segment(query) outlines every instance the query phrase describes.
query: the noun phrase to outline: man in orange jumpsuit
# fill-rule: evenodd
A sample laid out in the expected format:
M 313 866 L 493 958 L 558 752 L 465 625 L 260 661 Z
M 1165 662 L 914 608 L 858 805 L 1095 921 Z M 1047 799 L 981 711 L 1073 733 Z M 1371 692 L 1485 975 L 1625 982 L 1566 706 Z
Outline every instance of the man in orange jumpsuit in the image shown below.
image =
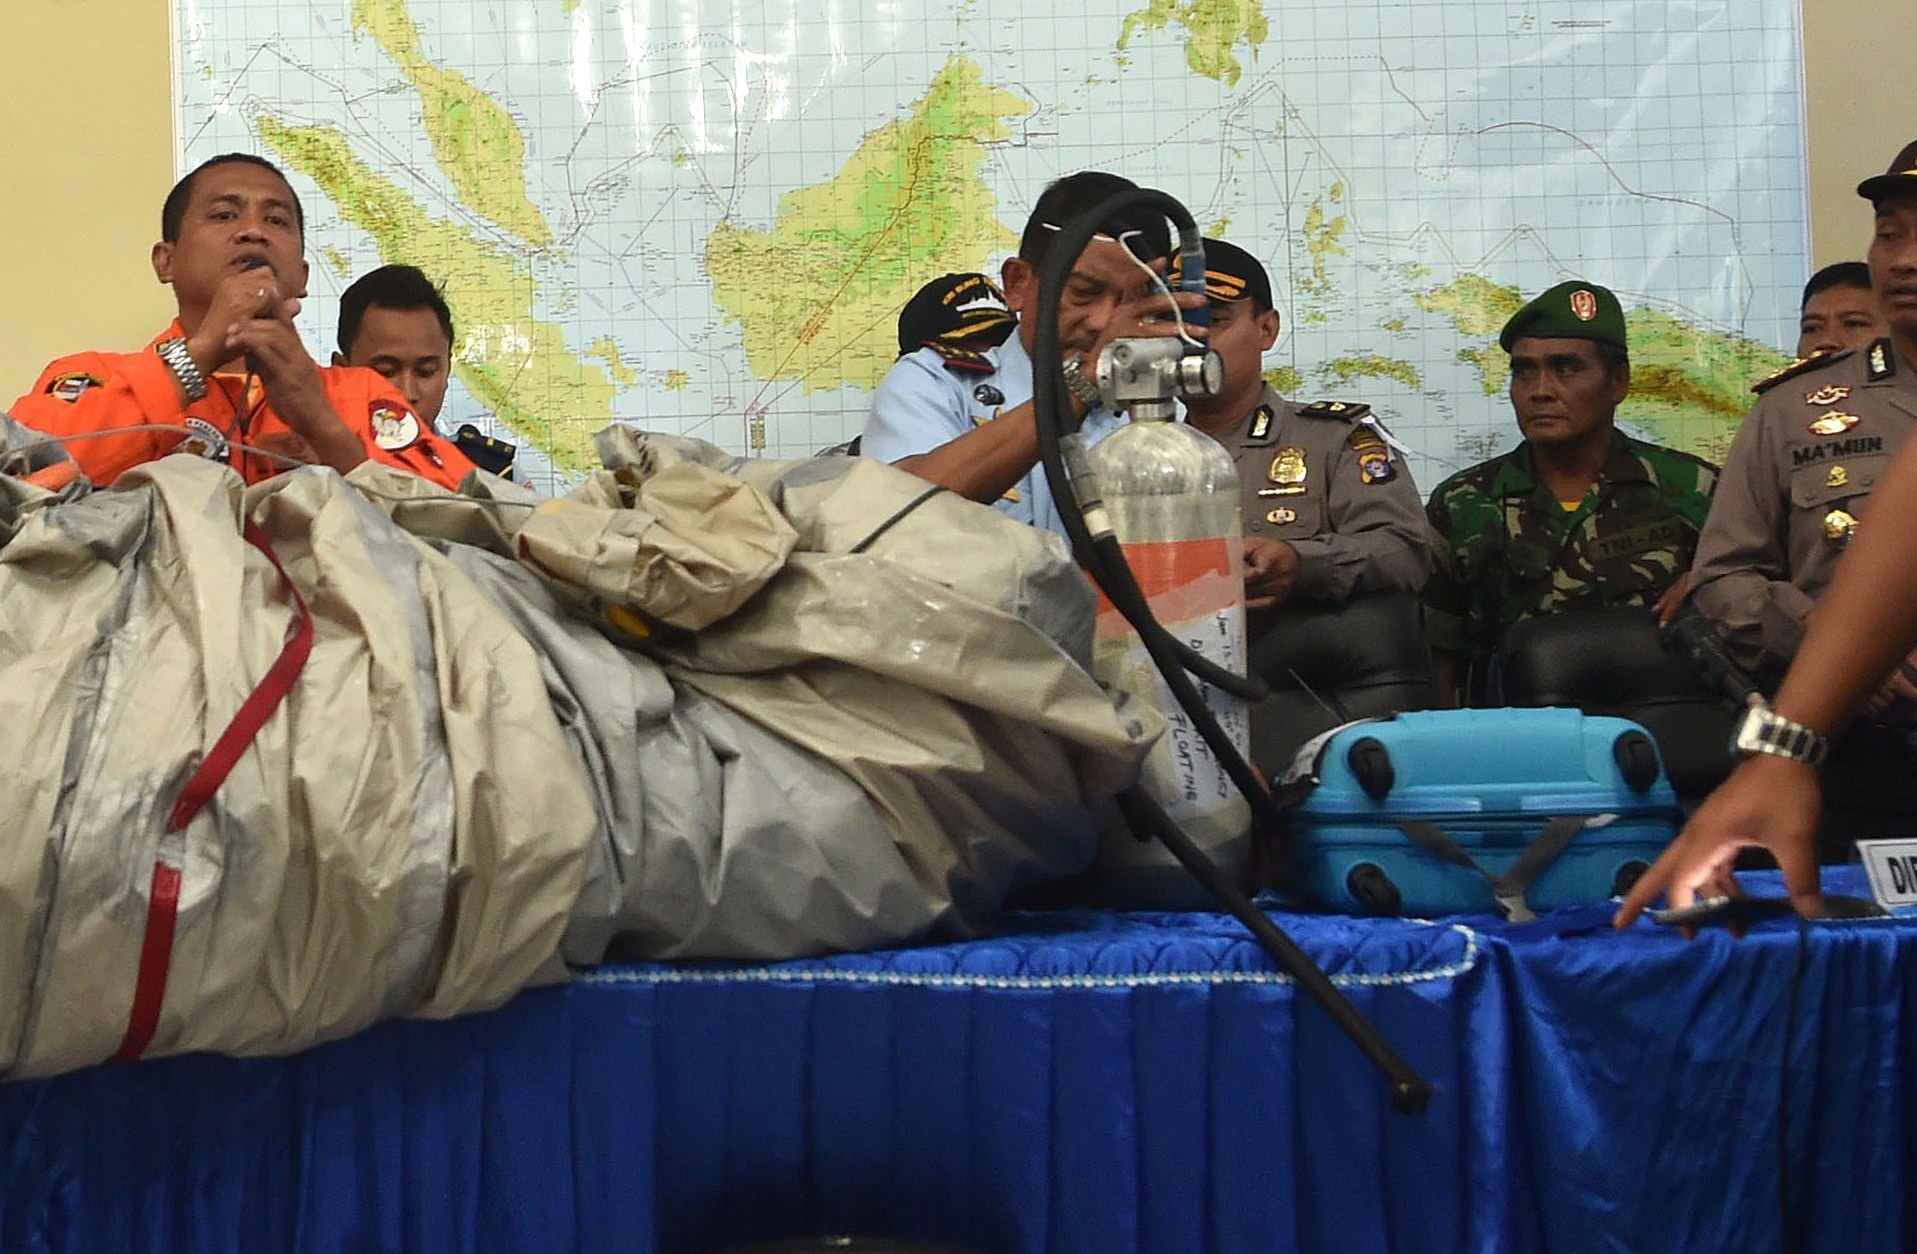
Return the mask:
M 90 480 L 104 485 L 132 467 L 174 452 L 192 452 L 229 463 L 250 483 L 296 465 L 317 462 L 344 473 L 368 458 L 454 488 L 473 465 L 455 446 L 435 435 L 391 383 L 369 368 L 317 366 L 292 325 L 306 291 L 302 209 L 286 178 L 270 162 L 245 154 L 226 154 L 205 162 L 175 185 L 162 210 L 162 238 L 150 257 L 158 280 L 174 288 L 179 317 L 140 353 L 77 353 L 49 364 L 32 390 L 9 409 L 16 422 L 67 439 L 64 446 Z

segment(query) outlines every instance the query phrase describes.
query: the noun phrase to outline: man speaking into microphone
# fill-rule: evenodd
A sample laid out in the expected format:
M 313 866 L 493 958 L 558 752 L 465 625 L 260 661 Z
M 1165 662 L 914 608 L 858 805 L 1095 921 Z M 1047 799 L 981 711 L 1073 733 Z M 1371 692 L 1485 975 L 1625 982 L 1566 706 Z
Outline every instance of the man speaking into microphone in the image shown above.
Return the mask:
M 302 207 L 286 178 L 272 163 L 245 153 L 213 157 L 180 180 L 163 203 L 161 239 L 150 255 L 156 278 L 174 289 L 178 318 L 140 353 L 85 352 L 57 359 L 9 412 L 16 422 L 67 440 L 66 449 L 89 479 L 104 485 L 134 466 L 178 451 L 229 462 L 249 484 L 303 463 L 318 463 L 343 473 L 370 459 L 454 488 L 473 465 L 455 446 L 439 438 L 389 382 L 370 368 L 318 366 L 307 353 L 293 322 L 306 290 Z

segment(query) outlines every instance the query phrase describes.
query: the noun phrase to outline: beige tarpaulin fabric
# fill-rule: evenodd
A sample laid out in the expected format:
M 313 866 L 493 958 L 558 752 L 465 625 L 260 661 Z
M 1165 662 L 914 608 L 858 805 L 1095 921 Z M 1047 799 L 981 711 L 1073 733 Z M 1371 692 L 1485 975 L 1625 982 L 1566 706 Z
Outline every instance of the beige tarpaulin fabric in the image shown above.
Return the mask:
M 0 951 L 20 958 L 0 965 L 0 1076 L 46 1074 L 111 1056 L 129 1023 L 157 858 L 182 870 L 177 928 L 151 1053 L 208 1049 L 247 1054 L 295 1049 L 395 1014 L 449 1014 L 495 1004 L 532 979 L 604 953 L 770 957 L 960 933 L 982 925 L 1022 881 L 1081 870 L 1092 854 L 1096 800 L 1130 780 L 1160 724 L 1154 714 L 1115 707 L 1078 665 L 1089 648 L 1091 597 L 1057 541 L 871 462 L 740 463 L 704 445 L 617 431 L 601 444 L 611 466 L 561 502 L 536 503 L 499 481 L 470 482 L 464 498 L 368 464 L 347 477 L 299 470 L 247 491 L 224 467 L 176 456 L 131 473 L 109 491 L 48 492 L 0 477 L 0 714 L 16 741 L 0 783 Z M 183 785 L 279 654 L 298 613 L 277 571 L 239 532 L 254 521 L 310 606 L 316 639 L 306 667 L 202 812 L 169 837 L 165 820 Z
M 39 1074 L 109 1057 L 126 1030 L 166 817 L 184 782 L 279 653 L 297 612 L 269 561 L 240 538 L 242 512 L 256 520 L 310 605 L 316 635 L 310 658 L 279 712 L 261 728 L 211 802 L 165 850 L 183 877 L 163 1010 L 150 1051 L 278 1052 L 344 1033 L 394 1013 L 451 1013 L 501 1002 L 549 960 L 577 894 L 595 817 L 544 696 L 538 657 L 510 623 L 443 559 L 395 529 L 335 475 L 312 470 L 279 477 L 248 495 L 225 467 L 176 456 L 75 501 L 31 501 L 32 489 L 10 483 L 14 532 L 0 553 L 0 720 L 17 731 L 0 806 L 10 819 L 0 859 L 0 916 L 11 961 L 0 967 L 0 1062 L 9 1074 Z M 507 781 L 510 764 L 530 759 L 565 766 Z

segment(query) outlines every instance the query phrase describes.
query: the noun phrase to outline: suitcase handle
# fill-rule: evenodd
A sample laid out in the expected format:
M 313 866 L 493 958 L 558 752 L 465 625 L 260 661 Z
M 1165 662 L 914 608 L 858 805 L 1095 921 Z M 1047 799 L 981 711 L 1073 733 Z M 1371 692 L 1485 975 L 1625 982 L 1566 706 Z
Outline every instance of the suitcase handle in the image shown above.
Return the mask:
M 1493 875 L 1474 860 L 1436 824 L 1426 820 L 1408 820 L 1397 824 L 1401 831 L 1421 847 L 1446 862 L 1472 871 L 1483 877 L 1491 889 L 1494 901 L 1507 922 L 1519 923 L 1533 921 L 1536 917 L 1526 901 L 1526 891 L 1579 832 L 1604 825 L 1616 819 L 1615 815 L 1603 814 L 1591 816 L 1559 816 L 1548 819 L 1536 839 L 1530 842 L 1502 876 Z

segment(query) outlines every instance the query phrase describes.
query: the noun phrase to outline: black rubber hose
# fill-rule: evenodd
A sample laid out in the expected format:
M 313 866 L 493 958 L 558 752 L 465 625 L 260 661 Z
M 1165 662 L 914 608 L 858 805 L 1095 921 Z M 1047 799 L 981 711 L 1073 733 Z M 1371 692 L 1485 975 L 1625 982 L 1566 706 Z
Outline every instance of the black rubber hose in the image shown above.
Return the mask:
M 1247 800 L 1256 824 L 1274 838 L 1282 821 L 1277 806 L 1205 704 L 1187 672 L 1187 650 L 1153 618 L 1117 542 L 1109 533 L 1094 537 L 1065 461 L 1084 456 L 1076 418 L 1063 402 L 1064 386 L 1056 318 L 1066 276 L 1100 224 L 1133 207 L 1159 210 L 1179 228 L 1182 245 L 1190 250 L 1203 247 L 1193 219 L 1181 203 L 1161 192 L 1137 188 L 1114 196 L 1064 227 L 1042 264 L 1033 352 L 1035 421 L 1047 480 L 1079 562 L 1138 633 L 1172 693 Z M 1132 830 L 1157 836 L 1177 860 L 1209 889 L 1249 930 L 1273 961 L 1318 1002 L 1388 1081 L 1395 1107 L 1409 1114 L 1424 1111 L 1433 1088 L 1405 1062 L 1316 965 L 1141 788 L 1120 794 L 1119 806 Z
M 1172 636 L 1151 615 L 1114 539 L 1108 551 L 1097 543 L 1084 523 L 1082 511 L 1059 509 L 1078 561 L 1088 571 L 1109 576 L 1097 582 L 1141 637 L 1157 634 L 1180 659 L 1182 668 L 1246 701 L 1260 701 L 1271 693 L 1260 677 L 1239 675 L 1224 668 Z M 1077 435 L 1079 421 L 1063 399 L 1063 377 L 1057 364 L 1044 368 L 1034 365 L 1034 411 L 1041 442 L 1041 463 L 1055 501 L 1080 501 L 1074 486 L 1085 478 L 1083 470 L 1068 475 L 1062 454 L 1064 438 Z M 1055 314 L 1066 277 L 1094 230 L 1075 233 L 1068 227 L 1052 247 L 1040 269 L 1040 319 L 1035 331 L 1034 361 L 1053 363 L 1059 360 Z M 1109 198 L 1084 216 L 1091 223 L 1106 221 L 1108 211 L 1122 210 L 1144 197 L 1174 220 L 1191 221 L 1181 204 L 1162 193 L 1140 189 Z M 1046 425 L 1049 420 L 1062 455 L 1046 456 Z M 1189 234 L 1191 247 L 1202 246 L 1194 225 L 1180 230 Z M 1083 236 L 1075 247 L 1070 236 Z
M 1176 200 L 1160 192 L 1137 189 L 1111 197 L 1063 229 L 1040 268 L 1039 312 L 1034 341 L 1034 410 L 1042 461 L 1058 509 L 1080 563 L 1132 626 L 1181 707 L 1248 803 L 1262 836 L 1275 841 L 1283 819 L 1255 770 L 1243 759 L 1190 680 L 1190 658 L 1197 657 L 1155 620 L 1114 536 L 1092 536 L 1075 484 L 1092 478 L 1088 473 L 1068 477 L 1065 466 L 1069 437 L 1072 454 L 1077 457 L 1076 418 L 1063 400 L 1064 386 L 1055 315 L 1067 276 L 1098 225 L 1137 203 L 1161 211 L 1195 242 L 1198 234 L 1187 211 Z M 1244 696 L 1245 677 L 1231 676 L 1207 661 L 1206 666 L 1231 678 L 1232 685 L 1219 684 Z

